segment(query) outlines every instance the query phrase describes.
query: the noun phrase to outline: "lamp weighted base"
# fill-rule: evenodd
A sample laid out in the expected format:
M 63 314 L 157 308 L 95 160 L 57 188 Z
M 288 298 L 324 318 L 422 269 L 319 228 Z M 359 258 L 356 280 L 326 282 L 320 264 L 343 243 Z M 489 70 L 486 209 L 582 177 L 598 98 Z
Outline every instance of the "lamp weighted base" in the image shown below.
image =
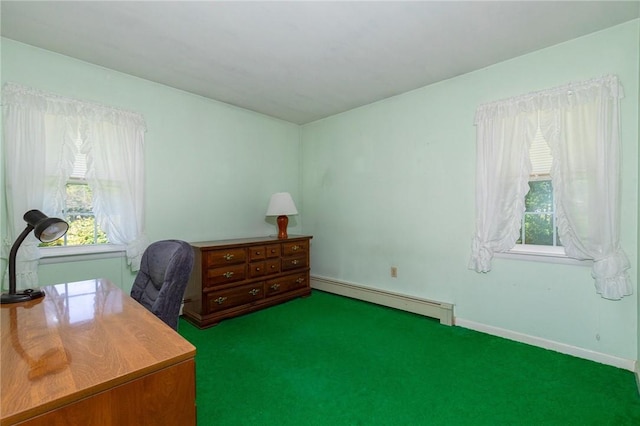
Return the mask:
M 27 289 L 20 292 L 14 293 L 6 293 L 1 295 L 1 304 L 5 304 L 18 303 L 32 300 L 44 297 L 45 293 L 41 290 Z
M 277 223 L 279 232 L 278 233 L 278 239 L 287 239 L 288 237 L 287 230 L 288 220 L 288 216 L 284 215 L 281 215 L 277 217 Z

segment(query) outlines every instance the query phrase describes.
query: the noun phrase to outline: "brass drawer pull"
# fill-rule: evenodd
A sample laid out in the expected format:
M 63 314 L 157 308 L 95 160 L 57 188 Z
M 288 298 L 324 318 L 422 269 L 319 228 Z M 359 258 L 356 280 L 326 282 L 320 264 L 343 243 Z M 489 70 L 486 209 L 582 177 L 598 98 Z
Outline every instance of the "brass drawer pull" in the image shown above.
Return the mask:
M 296 245 L 295 245 L 293 246 L 292 247 L 292 251 L 296 251 L 300 249 L 300 246 Z
M 278 283 L 271 285 L 271 287 L 270 288 L 274 290 L 278 290 L 280 288 L 280 284 L 276 284 Z
M 214 302 L 215 302 L 220 305 L 221 304 L 228 299 L 226 298 L 228 297 L 223 297 L 221 296 L 214 300 Z
M 260 255 L 260 251 L 256 251 L 255 253 L 256 255 Z
M 291 264 L 296 265 L 300 262 L 297 260 L 293 260 L 292 259 Z
M 250 294 L 254 296 L 258 294 L 260 291 L 259 289 L 255 288 L 254 288 L 248 292 L 250 293 Z
M 223 277 L 227 278 L 231 278 L 234 274 L 234 272 L 229 271 L 224 273 L 223 272 Z
M 297 279 L 296 282 L 297 283 L 299 284 L 304 282 L 305 280 L 305 279 L 301 277 Z
M 228 253 L 224 255 L 223 258 L 228 261 L 233 259 L 235 255 Z

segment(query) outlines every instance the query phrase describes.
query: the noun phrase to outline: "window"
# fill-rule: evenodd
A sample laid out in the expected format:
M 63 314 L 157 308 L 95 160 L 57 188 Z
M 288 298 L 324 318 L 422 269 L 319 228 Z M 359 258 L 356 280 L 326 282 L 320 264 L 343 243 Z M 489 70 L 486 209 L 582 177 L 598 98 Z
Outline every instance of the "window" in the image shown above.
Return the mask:
M 76 146 L 78 149 L 75 159 L 73 171 L 65 187 L 66 196 L 63 208 L 63 215 L 64 219 L 69 225 L 69 229 L 64 237 L 52 242 L 39 244 L 39 247 L 70 246 L 105 244 L 110 243 L 106 234 L 99 226 L 93 211 L 93 192 L 86 179 L 86 155 L 79 151 L 82 141 L 79 136 L 76 141 Z
M 85 180 L 71 178 L 66 186 L 66 201 L 64 211 L 64 219 L 69 225 L 69 229 L 63 238 L 49 243 L 41 243 L 39 247 L 92 245 L 109 243 L 107 235 L 98 225 L 93 211 L 92 202 L 92 191 Z
M 536 245 L 555 246 L 560 245 L 557 236 L 556 217 L 554 212 L 554 208 L 552 188 L 552 183 L 550 179 L 543 180 L 529 180 L 529 191 L 525 198 L 525 210 L 520 231 L 520 237 L 516 243 L 526 245 Z
M 493 254 L 519 251 L 523 247 L 544 247 L 562 250 L 572 259 L 593 261 L 592 274 L 597 292 L 605 298 L 616 300 L 632 293 L 628 259 L 620 245 L 619 192 L 620 162 L 620 100 L 624 93 L 616 75 L 609 75 L 481 105 L 477 108 L 475 118 L 477 148 L 476 175 L 476 229 L 468 268 L 484 273 L 491 271 Z M 534 140 L 544 139 L 554 154 L 553 176 L 535 170 Z M 558 234 L 564 246 L 558 246 Z
M 44 249 L 49 253 L 62 251 L 61 256 L 119 250 L 125 250 L 127 261 L 133 271 L 137 271 L 147 243 L 144 227 L 144 137 L 146 125 L 141 114 L 112 107 L 65 97 L 8 82 L 2 87 L 5 173 L 5 188 L 7 203 L 7 241 L 11 241 L 25 228 L 21 219 L 26 211 L 36 208 L 50 216 L 67 217 L 72 228 L 66 239 L 65 247 L 38 249 L 39 240 L 27 237 L 18 253 L 16 275 L 20 289 L 36 286 L 38 263 Z M 86 173 L 78 175 L 76 169 L 86 163 Z M 88 156 L 84 160 L 78 158 L 79 151 Z M 80 138 L 83 144 L 79 150 Z M 95 223 L 101 224 L 101 231 Z
M 519 237 L 515 244 L 531 246 L 561 246 L 558 234 L 555 204 L 553 196 L 553 185 L 550 174 L 552 161 L 551 151 L 539 128 L 528 151 L 532 166 L 532 171 L 529 177 L 529 190 L 525 198 L 525 210 L 522 220 Z

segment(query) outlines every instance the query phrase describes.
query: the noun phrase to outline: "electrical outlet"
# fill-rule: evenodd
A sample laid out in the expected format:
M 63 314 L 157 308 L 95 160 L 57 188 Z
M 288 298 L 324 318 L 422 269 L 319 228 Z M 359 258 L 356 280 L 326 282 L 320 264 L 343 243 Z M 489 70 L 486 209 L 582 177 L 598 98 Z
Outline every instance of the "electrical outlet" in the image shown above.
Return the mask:
M 393 266 L 392 266 L 390 271 L 391 277 L 396 278 L 397 278 L 397 267 Z

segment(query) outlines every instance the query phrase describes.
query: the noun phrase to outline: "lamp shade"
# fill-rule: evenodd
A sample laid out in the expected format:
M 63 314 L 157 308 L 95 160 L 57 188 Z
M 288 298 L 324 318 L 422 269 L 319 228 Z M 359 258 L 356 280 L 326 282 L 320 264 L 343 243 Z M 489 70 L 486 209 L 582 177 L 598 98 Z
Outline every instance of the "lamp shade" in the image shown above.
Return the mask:
M 298 212 L 291 196 L 288 192 L 282 192 L 273 194 L 270 200 L 266 214 L 266 216 L 296 215 Z
M 34 230 L 34 234 L 41 242 L 49 242 L 54 241 L 63 236 L 67 232 L 69 225 L 63 220 L 56 218 L 51 218 L 37 210 L 31 210 L 24 214 L 24 219 Z

